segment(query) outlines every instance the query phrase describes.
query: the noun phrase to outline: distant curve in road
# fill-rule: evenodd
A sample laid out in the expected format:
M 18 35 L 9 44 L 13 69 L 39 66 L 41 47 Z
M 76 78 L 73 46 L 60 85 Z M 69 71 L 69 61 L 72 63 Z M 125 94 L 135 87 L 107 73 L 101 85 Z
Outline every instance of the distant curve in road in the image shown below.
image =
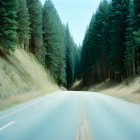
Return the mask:
M 140 105 L 131 103 L 120 99 L 98 93 L 92 92 L 60 91 L 40 97 L 26 103 L 18 105 L 10 109 L 0 112 L 0 140 L 140 140 Z

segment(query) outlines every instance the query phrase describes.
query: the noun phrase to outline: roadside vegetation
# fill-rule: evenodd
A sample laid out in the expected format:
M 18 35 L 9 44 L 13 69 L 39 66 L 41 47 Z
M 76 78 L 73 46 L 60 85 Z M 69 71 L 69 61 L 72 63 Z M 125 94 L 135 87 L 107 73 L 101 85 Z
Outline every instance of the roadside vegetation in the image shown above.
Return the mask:
M 120 82 L 118 81 L 112 81 L 109 79 L 106 80 L 102 82 L 96 84 L 92 84 L 89 86 L 83 86 L 81 82 L 76 82 L 71 89 L 71 90 L 78 91 L 86 91 L 97 92 L 108 95 L 120 98 L 134 103 L 140 104 L 140 76 L 136 76 L 134 77 L 130 77 Z
M 82 77 L 83 86 L 87 86 L 93 84 L 99 83 L 104 81 L 109 78 L 111 81 L 116 81 L 120 82 L 130 77 L 140 74 L 140 17 L 140 0 L 113 0 L 109 3 L 107 0 L 103 0 L 100 4 L 95 14 L 93 14 L 90 24 L 88 28 L 84 39 L 83 44 L 81 55 Z
M 79 49 L 75 43 L 70 33 L 68 25 L 64 25 L 61 20 L 51 0 L 46 0 L 45 4 L 42 6 L 40 0 L 1 0 L 0 3 L 0 67 L 0 109 L 28 100 L 43 94 L 55 91 L 62 87 L 69 89 L 75 80 L 76 72 L 76 65 L 79 64 Z
M 117 83 L 121 85 L 128 79 L 135 78 L 140 75 L 140 0 L 111 0 L 113 1 L 102 0 L 97 10 L 93 15 L 87 28 L 82 46 L 76 44 L 69 30 L 69 26 L 63 24 L 51 0 L 47 0 L 43 6 L 39 0 L 0 0 L 0 57 L 0 74 L 2 75 L 0 81 L 0 98 L 8 98 L 24 92 L 37 87 L 42 88 L 47 87 L 47 84 L 50 80 L 60 87 L 66 87 L 69 91 L 75 82 L 80 81 L 80 90 L 85 89 L 83 88 L 89 89 L 90 86 L 101 85 L 100 88 L 104 87 L 108 83 Z M 124 94 L 123 89 L 121 93 L 123 98 Z M 93 92 L 97 88 L 92 88 Z M 132 84 L 131 79 L 128 83 Z M 135 90 L 139 93 L 139 89 Z
M 19 103 L 33 98 L 40 95 L 58 90 L 58 88 L 51 78 L 46 72 L 44 68 L 37 60 L 34 56 L 34 55 L 21 49 L 17 49 L 14 53 L 14 54 L 9 55 L 11 54 L 4 53 L 1 49 L 0 52 L 0 100 L 0 109 L 4 107 L 10 106 L 10 105 Z
M 112 82 L 108 80 L 105 81 L 99 84 L 97 84 L 87 89 L 90 91 L 99 92 L 105 94 L 113 96 L 124 99 L 125 100 L 140 104 L 140 75 L 139 77 L 135 76 L 137 77 L 130 77 L 126 79 L 121 82 Z
M 85 90 L 96 91 L 108 94 L 126 99 L 130 101 L 134 101 L 135 102 L 140 103 L 140 77 L 139 79 L 140 71 L 140 0 L 111 0 L 113 1 L 102 0 L 97 10 L 93 15 L 91 19 L 90 23 L 85 34 L 85 37 L 83 41 L 80 60 L 81 64 L 81 69 L 79 69 L 79 73 L 81 73 L 81 81 L 71 89 L 78 90 Z
M 47 72 L 49 72 L 52 78 L 58 86 L 63 86 L 69 89 L 74 82 L 75 72 L 77 61 L 75 61 L 78 56 L 78 49 L 70 33 L 68 25 L 64 25 L 61 20 L 51 0 L 46 0 L 45 4 L 42 7 L 40 0 L 10 0 L 6 1 L 2 0 L 0 2 L 0 7 L 2 7 L 0 10 L 0 45 L 2 49 L 5 53 L 13 53 L 19 48 L 21 48 L 28 52 L 29 51 L 36 57 L 40 64 L 44 66 Z

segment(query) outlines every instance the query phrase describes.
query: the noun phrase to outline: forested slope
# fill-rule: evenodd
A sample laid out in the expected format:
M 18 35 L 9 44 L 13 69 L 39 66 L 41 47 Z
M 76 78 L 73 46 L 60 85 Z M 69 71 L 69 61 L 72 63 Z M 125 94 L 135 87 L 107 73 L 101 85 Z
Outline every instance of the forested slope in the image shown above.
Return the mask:
M 40 0 L 10 0 L 6 1 L 2 0 L 0 2 L 0 7 L 2 7 L 0 10 L 0 45 L 6 55 L 7 54 L 12 52 L 13 53 L 18 49 L 16 48 L 21 48 L 33 54 L 40 64 L 44 66 L 47 72 L 49 72 L 52 78 L 58 86 L 63 86 L 69 89 L 74 82 L 76 77 L 78 77 L 78 73 L 76 72 L 76 68 L 79 63 L 79 50 L 72 37 L 69 30 L 68 23 L 67 26 L 62 23 L 60 18 L 55 7 L 51 1 L 52 0 L 46 0 L 44 5 L 41 4 Z
M 102 0 L 96 12 L 92 17 L 88 28 L 87 29 L 83 43 L 82 47 L 81 56 L 82 76 L 82 80 L 83 86 L 91 86 L 89 85 L 100 83 L 108 79 L 113 82 L 113 81 L 120 82 L 130 77 L 139 76 L 140 74 L 140 0 L 111 0 L 113 1 Z
M 44 5 L 41 4 L 40 0 L 2 0 L 0 2 L 0 67 L 0 100 L 1 105 L 7 104 L 5 99 L 11 98 L 15 98 L 20 103 L 19 95 L 21 95 L 21 98 L 27 98 L 21 93 L 26 93 L 33 92 L 28 95 L 31 97 L 38 93 L 39 90 L 45 90 L 45 94 L 47 92 L 53 91 L 58 89 L 56 85 L 60 87 L 66 87 L 68 90 L 74 82 L 78 77 L 77 66 L 80 62 L 79 58 L 80 50 L 75 43 L 70 33 L 68 25 L 64 25 L 61 20 L 51 0 L 46 0 Z

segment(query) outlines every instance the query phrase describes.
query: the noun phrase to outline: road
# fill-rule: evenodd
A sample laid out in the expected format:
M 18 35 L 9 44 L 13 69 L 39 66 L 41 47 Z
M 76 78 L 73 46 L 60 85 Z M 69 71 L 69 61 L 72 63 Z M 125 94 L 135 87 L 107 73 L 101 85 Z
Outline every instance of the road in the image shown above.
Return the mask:
M 0 140 L 140 140 L 140 105 L 135 104 L 116 98 L 98 93 L 90 92 L 59 91 L 54 93 L 46 95 L 25 103 L 4 111 L 0 111 Z

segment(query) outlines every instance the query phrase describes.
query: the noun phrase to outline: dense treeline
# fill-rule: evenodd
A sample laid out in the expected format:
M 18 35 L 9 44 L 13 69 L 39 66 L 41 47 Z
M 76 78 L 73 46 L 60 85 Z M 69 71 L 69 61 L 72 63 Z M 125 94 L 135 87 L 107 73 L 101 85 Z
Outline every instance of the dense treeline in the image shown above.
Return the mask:
M 27 6 L 29 14 L 30 20 L 30 26 L 31 38 L 29 40 L 29 48 L 32 53 L 37 57 L 39 61 L 43 63 L 45 60 L 45 50 L 43 44 L 43 40 L 42 23 L 42 6 L 40 2 L 40 0 L 27 0 Z
M 78 74 L 76 71 L 76 65 L 79 65 L 80 59 L 77 47 L 73 40 L 73 39 L 69 31 L 68 25 L 63 25 L 57 12 L 51 0 L 46 0 L 43 8 L 39 0 L 0 0 L 0 47 L 7 52 L 15 52 L 16 48 L 20 47 L 24 49 L 33 53 L 36 57 L 46 68 L 50 73 L 54 79 L 56 83 L 60 86 L 64 86 L 69 89 L 75 80 Z M 76 62 L 75 58 L 78 58 Z
M 77 72 L 76 74 L 77 63 L 80 63 L 80 59 L 79 61 L 78 56 L 79 55 L 78 50 L 76 44 L 75 44 L 73 39 L 71 35 L 70 34 L 68 25 L 66 25 L 65 30 L 65 49 L 66 65 L 66 85 L 67 89 L 70 89 L 73 83 L 74 83 L 76 79 L 75 77 L 79 74 Z
M 8 1 L 1 0 L 0 3 L 0 46 L 2 46 L 7 52 L 10 48 L 10 50 L 14 51 L 17 44 L 18 37 L 17 34 L 17 28 L 18 30 L 17 23 L 18 25 L 16 18 L 17 20 L 16 1 L 17 0 L 6 0 Z
M 121 81 L 131 76 L 136 75 L 140 73 L 140 0 L 114 0 L 110 1 L 102 0 L 95 14 L 93 14 L 92 18 L 86 32 L 85 37 L 83 41 L 82 47 L 77 47 L 69 30 L 68 23 L 67 25 L 63 25 L 59 16 L 51 0 L 46 0 L 44 6 L 41 5 L 40 0 L 0 0 L 0 47 L 7 52 L 14 52 L 19 46 L 27 51 L 31 51 L 41 63 L 45 66 L 47 71 L 49 71 L 51 75 L 55 81 L 59 86 L 63 86 L 70 90 L 73 83 L 77 80 L 82 80 L 83 85 L 88 85 L 104 81 L 107 79 L 114 81 Z
M 109 78 L 111 80 L 120 81 L 130 76 L 133 76 L 140 73 L 140 0 L 113 0 L 109 3 L 107 0 L 103 0 L 100 4 L 96 12 L 92 17 L 90 24 L 86 32 L 82 48 L 81 55 L 82 77 L 82 81 L 83 85 L 89 85 L 95 83 L 101 82 Z
M 51 1 L 46 1 L 46 2 L 43 8 L 43 34 L 44 46 L 46 49 L 46 58 L 45 62 L 48 70 L 49 69 L 52 76 L 53 74 L 53 76 L 55 80 L 58 85 L 64 85 L 65 81 L 65 55 L 64 40 L 63 27 L 60 19 L 55 8 L 54 7 Z

